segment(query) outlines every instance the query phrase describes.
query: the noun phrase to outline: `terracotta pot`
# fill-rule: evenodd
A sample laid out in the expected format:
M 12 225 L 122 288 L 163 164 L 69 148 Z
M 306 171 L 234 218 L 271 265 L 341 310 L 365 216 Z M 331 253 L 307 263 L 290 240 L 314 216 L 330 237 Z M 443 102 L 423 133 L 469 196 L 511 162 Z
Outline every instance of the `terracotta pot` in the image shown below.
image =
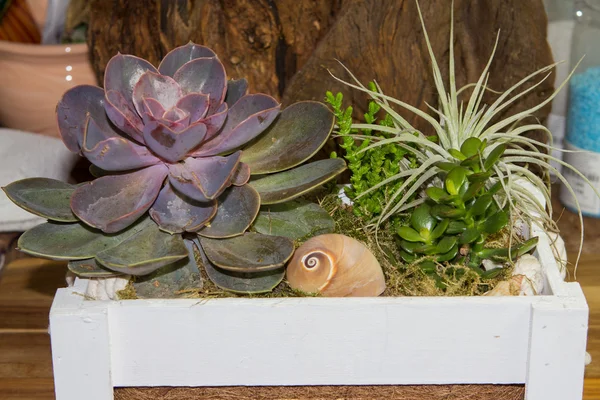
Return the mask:
M 86 44 L 64 45 L 45 45 L 25 44 L 0 41 L 0 126 L 53 136 L 59 136 L 56 124 L 55 107 L 64 92 L 75 85 L 88 84 L 97 85 L 95 77 L 88 59 L 88 48 Z

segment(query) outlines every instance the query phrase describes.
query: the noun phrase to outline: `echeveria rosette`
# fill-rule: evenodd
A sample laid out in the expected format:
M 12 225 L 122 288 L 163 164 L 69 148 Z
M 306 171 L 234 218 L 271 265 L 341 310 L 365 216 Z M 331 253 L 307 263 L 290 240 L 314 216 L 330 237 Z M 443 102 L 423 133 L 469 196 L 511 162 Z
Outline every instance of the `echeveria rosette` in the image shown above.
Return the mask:
M 77 86 L 63 96 L 57 108 L 60 132 L 67 147 L 82 154 L 95 166 L 109 174 L 77 189 L 70 200 L 73 213 L 84 222 L 107 233 L 116 233 L 126 228 L 149 210 L 151 218 L 164 230 L 171 233 L 200 230 L 215 215 L 219 198 L 232 184 L 244 185 L 249 177 L 249 168 L 240 162 L 241 152 L 235 151 L 261 134 L 279 114 L 280 105 L 274 98 L 263 94 L 246 95 L 247 83 L 243 80 L 228 82 L 224 67 L 211 49 L 189 43 L 168 53 L 157 69 L 146 61 L 135 56 L 119 54 L 111 59 L 105 69 L 104 90 L 91 86 Z
M 6 186 L 5 193 L 19 206 L 50 221 L 24 233 L 19 242 L 19 248 L 30 255 L 69 261 L 69 269 L 83 277 L 103 277 L 118 274 L 147 275 L 154 285 L 172 281 L 178 287 L 190 277 L 199 277 L 194 266 L 200 261 L 215 284 L 230 291 L 261 292 L 270 290 L 282 279 L 285 262 L 292 256 L 294 235 L 301 231 L 287 229 L 285 221 L 306 220 L 305 232 L 326 229 L 333 224 L 325 211 L 294 203 L 279 210 L 277 227 L 270 224 L 251 234 L 246 233 L 258 215 L 264 221 L 270 214 L 269 204 L 285 203 L 332 179 L 346 168 L 342 160 L 323 160 L 303 164 L 323 146 L 333 127 L 333 116 L 323 104 L 311 101 L 295 103 L 280 113 L 278 101 L 264 94 L 247 95 L 246 80 L 228 80 L 222 65 L 211 49 L 189 43 L 169 53 L 157 69 L 147 62 L 134 56 L 117 54 L 108 64 L 103 89 L 91 86 L 78 86 L 65 93 L 57 108 L 59 130 L 67 148 L 84 156 L 92 163 L 91 171 L 98 179 L 76 186 L 44 178 L 25 179 Z M 186 266 L 186 275 L 179 272 L 182 265 Z

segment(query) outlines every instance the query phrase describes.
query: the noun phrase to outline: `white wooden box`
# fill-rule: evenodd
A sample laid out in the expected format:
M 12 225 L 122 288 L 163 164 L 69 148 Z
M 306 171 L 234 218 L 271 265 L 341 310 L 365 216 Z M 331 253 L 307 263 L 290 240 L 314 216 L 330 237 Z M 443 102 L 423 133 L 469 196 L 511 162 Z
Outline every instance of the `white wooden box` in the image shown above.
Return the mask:
M 526 384 L 526 400 L 576 400 L 582 397 L 588 314 L 588 308 L 579 284 L 563 282 L 545 233 L 533 231 L 540 238 L 536 253 L 543 265 L 547 277 L 546 292 L 539 296 L 523 297 L 385 298 L 259 298 L 99 301 L 85 300 L 83 296 L 90 281 L 78 278 L 73 287 L 58 290 L 50 315 L 56 400 L 107 400 L 113 398 L 113 387 L 156 386 L 310 385 L 449 384 Z

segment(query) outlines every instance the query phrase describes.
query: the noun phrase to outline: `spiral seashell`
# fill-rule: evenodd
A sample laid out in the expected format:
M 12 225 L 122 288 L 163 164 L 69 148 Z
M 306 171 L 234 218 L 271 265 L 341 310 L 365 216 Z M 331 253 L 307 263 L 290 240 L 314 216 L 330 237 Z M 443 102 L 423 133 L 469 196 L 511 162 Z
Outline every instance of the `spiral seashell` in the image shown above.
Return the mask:
M 311 238 L 297 249 L 287 268 L 287 280 L 290 287 L 310 293 L 319 293 L 324 296 L 331 297 L 342 297 L 351 296 L 360 297 L 379 296 L 385 289 L 385 279 L 380 265 L 376 258 L 364 244 L 348 236 L 337 234 L 326 234 Z

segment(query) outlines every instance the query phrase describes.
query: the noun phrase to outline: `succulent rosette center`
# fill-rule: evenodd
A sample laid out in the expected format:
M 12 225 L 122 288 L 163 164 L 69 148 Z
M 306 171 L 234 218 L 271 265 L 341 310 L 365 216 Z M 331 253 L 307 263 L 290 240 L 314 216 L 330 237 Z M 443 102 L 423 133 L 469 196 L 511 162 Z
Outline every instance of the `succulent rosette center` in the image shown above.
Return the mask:
M 280 105 L 273 97 L 262 94 L 246 95 L 247 85 L 245 80 L 228 80 L 223 65 L 212 50 L 191 43 L 169 52 L 158 68 L 135 56 L 118 54 L 107 63 L 103 89 L 90 85 L 77 86 L 65 93 L 57 108 L 59 128 L 64 142 L 71 151 L 81 152 L 104 176 L 77 189 L 71 199 L 72 210 L 80 220 L 107 233 L 117 232 L 128 227 L 147 211 L 162 229 L 172 233 L 200 230 L 216 213 L 218 199 L 231 185 L 242 187 L 250 177 L 249 167 L 241 162 L 241 147 L 261 134 L 279 114 Z M 259 200 L 246 199 L 251 203 L 259 204 Z M 253 198 L 259 196 L 253 193 L 246 196 Z M 247 194 L 252 188 L 245 188 Z

